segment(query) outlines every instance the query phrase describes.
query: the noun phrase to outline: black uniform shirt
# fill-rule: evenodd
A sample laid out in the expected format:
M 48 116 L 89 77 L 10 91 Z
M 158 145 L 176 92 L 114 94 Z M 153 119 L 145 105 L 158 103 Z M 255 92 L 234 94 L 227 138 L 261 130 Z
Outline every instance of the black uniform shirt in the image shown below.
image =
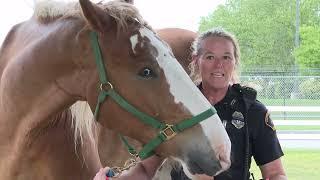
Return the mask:
M 225 126 L 227 132 L 231 141 L 231 161 L 232 161 L 230 169 L 215 177 L 215 180 L 243 180 L 244 168 L 246 140 L 246 132 L 245 123 L 248 122 L 249 142 L 249 160 L 248 164 L 250 168 L 251 160 L 252 155 L 259 166 L 280 158 L 283 154 L 275 130 L 267 122 L 268 118 L 269 118 L 266 107 L 256 99 L 251 105 L 247 112 L 244 101 L 240 91 L 232 86 L 230 86 L 226 95 L 223 100 L 214 105 L 222 122 Z M 171 174 L 173 180 L 180 180 L 187 179 L 183 172 L 173 172 Z

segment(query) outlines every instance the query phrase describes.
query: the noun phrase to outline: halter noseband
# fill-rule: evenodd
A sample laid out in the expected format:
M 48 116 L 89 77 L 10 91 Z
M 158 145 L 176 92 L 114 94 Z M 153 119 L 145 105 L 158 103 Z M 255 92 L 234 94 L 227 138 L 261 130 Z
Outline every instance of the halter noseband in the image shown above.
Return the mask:
M 98 98 L 98 100 L 94 114 L 96 120 L 98 120 L 98 115 L 101 104 L 103 103 L 107 96 L 109 96 L 117 103 L 123 108 L 135 116 L 141 121 L 146 124 L 156 129 L 160 130 L 157 136 L 149 141 L 146 145 L 143 146 L 142 150 L 138 153 L 134 150 L 122 136 L 122 138 L 128 149 L 130 153 L 135 156 L 139 156 L 141 159 L 145 159 L 150 156 L 154 154 L 153 150 L 163 142 L 172 138 L 178 133 L 197 124 L 202 121 L 210 117 L 216 113 L 216 109 L 211 108 L 191 118 L 182 121 L 174 125 L 166 124 L 140 111 L 136 108 L 130 104 L 121 96 L 114 90 L 113 86 L 108 79 L 99 45 L 97 32 L 90 32 L 91 44 L 94 52 L 96 64 L 97 65 L 100 81 L 100 92 Z

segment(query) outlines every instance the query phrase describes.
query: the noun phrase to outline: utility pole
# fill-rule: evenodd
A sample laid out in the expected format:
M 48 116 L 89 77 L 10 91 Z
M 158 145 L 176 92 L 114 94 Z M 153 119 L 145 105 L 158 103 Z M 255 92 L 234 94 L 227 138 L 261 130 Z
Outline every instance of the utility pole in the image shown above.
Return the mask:
M 295 32 L 295 37 L 294 42 L 295 48 L 298 48 L 300 45 L 300 0 L 296 0 L 296 16 L 295 21 L 296 19 Z M 297 95 L 299 90 L 298 89 L 298 80 L 299 70 L 297 60 L 295 56 L 294 63 L 294 73 L 295 79 L 293 92 L 291 93 L 291 97 L 296 98 Z
M 295 34 L 295 48 L 298 48 L 300 44 L 299 34 L 300 32 L 300 27 L 299 29 L 300 25 L 300 0 L 296 0 L 296 26 L 295 31 L 296 29 Z

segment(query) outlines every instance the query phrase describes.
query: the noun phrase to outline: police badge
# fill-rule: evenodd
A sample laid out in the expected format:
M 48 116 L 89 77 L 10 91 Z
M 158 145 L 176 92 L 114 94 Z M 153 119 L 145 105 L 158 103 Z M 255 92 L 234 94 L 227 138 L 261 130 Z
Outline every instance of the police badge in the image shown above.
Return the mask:
M 232 114 L 232 118 L 233 118 L 231 122 L 232 122 L 233 125 L 238 129 L 240 129 L 245 125 L 244 118 L 243 114 L 240 112 L 236 111 Z

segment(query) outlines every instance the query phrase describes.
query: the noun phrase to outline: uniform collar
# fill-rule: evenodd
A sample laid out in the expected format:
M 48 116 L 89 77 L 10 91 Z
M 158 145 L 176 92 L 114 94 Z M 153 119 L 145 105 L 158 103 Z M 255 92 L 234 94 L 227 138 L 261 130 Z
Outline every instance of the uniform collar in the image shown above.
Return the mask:
M 220 101 L 215 104 L 218 105 L 226 103 L 224 102 L 229 102 L 231 101 L 233 97 L 232 95 L 233 93 L 232 86 L 229 85 L 228 88 L 227 92 L 224 98 Z M 202 83 L 201 81 L 199 85 L 197 85 L 197 86 L 202 93 L 203 88 L 202 87 Z

